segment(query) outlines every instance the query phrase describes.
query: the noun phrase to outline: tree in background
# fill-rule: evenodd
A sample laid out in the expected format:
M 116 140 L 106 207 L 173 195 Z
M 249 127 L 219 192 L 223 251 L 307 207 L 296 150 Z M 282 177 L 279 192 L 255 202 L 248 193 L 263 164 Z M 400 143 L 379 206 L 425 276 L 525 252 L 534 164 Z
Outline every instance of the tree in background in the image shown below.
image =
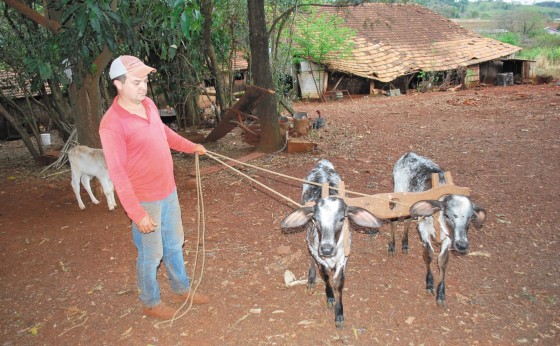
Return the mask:
M 527 7 L 519 7 L 510 12 L 505 13 L 499 17 L 499 21 L 500 27 L 512 32 L 522 35 L 522 37 L 530 37 L 541 32 L 544 27 L 544 17 L 536 11 Z
M 7 59 L 7 54 L 1 54 L 3 67 L 20 72 L 25 80 L 33 80 L 34 92 L 41 92 L 43 83 L 47 83 L 51 93 L 43 92 L 43 99 L 50 98 L 58 102 L 45 107 L 58 111 L 50 115 L 56 128 L 64 132 L 69 128 L 68 123 L 76 126 L 79 143 L 95 147 L 100 147 L 98 128 L 102 116 L 111 101 L 114 91 L 105 73 L 107 66 L 115 56 L 122 54 L 136 55 L 158 69 L 162 76 L 172 76 L 168 81 L 153 83 L 159 91 L 163 91 L 173 105 L 186 105 L 183 109 L 196 115 L 196 98 L 186 88 L 196 89 L 197 82 L 192 76 L 204 78 L 205 56 L 191 53 L 200 51 L 200 37 L 202 18 L 196 1 L 184 0 L 165 2 L 142 0 L 132 2 L 112 0 L 96 1 L 76 1 L 58 0 L 21 2 L 17 0 L 2 0 L 6 6 L 1 6 L 9 25 L 1 24 L 2 32 L 0 43 L 5 45 L 11 37 L 24 48 L 20 53 Z M 5 109 L 1 114 L 18 122 L 16 117 L 8 117 L 7 113 L 13 115 L 15 108 Z M 14 126 L 24 138 L 28 135 L 21 127 Z M 29 151 L 34 156 L 40 154 L 30 146 Z M 69 98 L 61 97 L 66 92 Z M 18 33 L 9 36 L 9 32 Z
M 303 59 L 321 65 L 327 57 L 334 59 L 343 59 L 351 54 L 354 45 L 353 40 L 356 34 L 354 30 L 343 26 L 344 20 L 339 16 L 315 10 L 312 10 L 305 14 L 300 14 L 297 23 L 297 27 L 293 36 L 293 56 L 296 57 L 296 62 L 300 62 Z M 314 77 L 316 90 L 323 99 L 321 86 L 317 85 Z M 312 68 L 310 73 L 314 74 Z
M 266 25 L 266 15 L 265 11 L 264 0 L 248 0 L 249 35 L 249 39 L 251 54 L 251 73 L 254 84 L 265 89 L 274 90 L 269 52 L 269 42 L 268 31 Z M 259 123 L 261 127 L 261 136 L 259 145 L 259 149 L 265 152 L 272 152 L 281 148 L 282 144 L 278 122 L 278 113 L 276 100 L 274 95 L 265 95 L 255 109 L 255 113 L 259 116 Z

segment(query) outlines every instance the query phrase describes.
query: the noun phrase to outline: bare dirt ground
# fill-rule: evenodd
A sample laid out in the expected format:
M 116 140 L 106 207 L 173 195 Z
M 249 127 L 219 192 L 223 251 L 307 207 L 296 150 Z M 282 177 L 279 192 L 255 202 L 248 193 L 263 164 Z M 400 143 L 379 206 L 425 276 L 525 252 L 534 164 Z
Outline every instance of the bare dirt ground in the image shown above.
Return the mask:
M 425 272 L 418 235 L 412 232 L 410 253 L 387 257 L 388 224 L 376 235 L 354 233 L 344 295 L 345 329 L 335 330 L 333 312 L 326 309 L 323 283 L 308 291 L 305 285 L 286 287 L 283 276 L 288 269 L 299 279 L 305 279 L 310 264 L 303 233 L 281 234 L 279 223 L 295 206 L 228 170 L 202 177 L 206 221 L 204 270 L 198 290 L 212 296 L 209 305 L 195 307 L 171 326 L 153 326 L 157 321 L 142 315 L 136 288 L 135 253 L 129 221 L 121 208 L 109 213 L 105 200 L 94 206 L 82 192 L 87 209 L 80 211 L 71 189 L 69 171 L 44 178 L 18 142 L 1 142 L 0 195 L 0 337 L 3 345 L 390 345 L 560 345 L 559 173 L 560 169 L 560 88 L 554 85 L 527 85 L 441 93 L 418 94 L 393 98 L 363 98 L 326 103 L 298 103 L 295 108 L 313 115 L 317 108 L 327 117 L 326 127 L 310 135 L 319 145 L 315 153 L 266 155 L 250 164 L 302 179 L 321 157 L 331 159 L 349 190 L 372 194 L 392 191 L 392 165 L 404 153 L 411 150 L 430 157 L 452 174 L 456 185 L 472 188 L 472 199 L 487 210 L 489 216 L 482 230 L 470 229 L 470 255 L 451 255 L 447 273 L 447 308 L 437 308 L 434 296 L 427 295 L 424 288 Z M 187 238 L 185 246 L 187 271 L 192 275 L 197 252 L 199 269 L 203 251 L 197 251 L 196 191 L 186 188 L 195 161 L 189 155 L 175 154 L 176 176 Z M 300 183 L 246 167 L 242 171 L 299 203 Z M 252 151 L 240 139 L 237 130 L 217 143 L 206 144 L 209 150 L 236 158 Z M 171 291 L 164 270 L 159 271 L 164 302 Z M 209 158 L 202 158 L 203 167 L 217 164 Z

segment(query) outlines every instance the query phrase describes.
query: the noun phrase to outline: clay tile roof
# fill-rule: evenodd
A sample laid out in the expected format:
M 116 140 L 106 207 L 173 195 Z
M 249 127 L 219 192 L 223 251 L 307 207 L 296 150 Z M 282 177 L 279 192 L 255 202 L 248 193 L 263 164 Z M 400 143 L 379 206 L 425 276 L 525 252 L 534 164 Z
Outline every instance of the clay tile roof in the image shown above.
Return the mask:
M 391 81 L 400 76 L 419 71 L 444 71 L 508 56 L 522 49 L 522 48 L 484 37 L 463 28 L 451 21 L 421 6 L 414 4 L 401 4 L 369 3 L 353 7 L 343 8 L 322 8 L 318 10 L 340 15 L 345 21 L 345 25 L 356 30 L 355 45 L 350 57 L 343 60 L 337 58 L 325 59 L 324 63 L 329 69 L 386 82 Z
M 231 62 L 232 68 L 234 71 L 239 70 L 244 70 L 248 69 L 248 62 L 242 52 L 241 52 L 236 51 L 232 57 Z

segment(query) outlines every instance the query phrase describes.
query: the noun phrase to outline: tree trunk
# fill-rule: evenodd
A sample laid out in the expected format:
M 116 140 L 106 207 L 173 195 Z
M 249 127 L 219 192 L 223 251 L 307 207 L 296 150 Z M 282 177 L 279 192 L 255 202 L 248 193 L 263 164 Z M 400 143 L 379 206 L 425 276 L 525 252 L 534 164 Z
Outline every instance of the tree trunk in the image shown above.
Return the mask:
M 265 89 L 274 90 L 271 70 L 264 5 L 264 0 L 248 0 L 249 32 L 251 55 L 251 65 L 250 67 L 255 85 Z M 259 121 L 261 128 L 261 135 L 258 149 L 264 152 L 273 152 L 279 150 L 282 146 L 282 139 L 280 133 L 278 122 L 277 106 L 275 95 L 266 95 L 257 106 L 254 113 L 259 117 Z
M 28 134 L 26 130 L 19 122 L 15 117 L 13 117 L 0 103 L 0 115 L 2 115 L 21 136 L 24 143 L 28 149 L 28 150 L 34 159 L 40 156 L 40 154 L 35 147 Z
M 79 87 L 73 81 L 70 87 L 70 93 L 73 99 L 77 102 L 72 105 L 75 113 L 75 126 L 77 130 L 77 139 L 78 143 L 94 148 L 101 148 L 101 143 L 99 135 L 99 125 L 104 113 L 103 108 L 103 99 L 100 90 L 100 81 L 101 75 L 111 59 L 113 55 L 106 46 L 93 63 L 99 68 L 95 73 L 88 72 Z
M 206 59 L 215 82 L 216 100 L 222 111 L 228 107 L 224 96 L 224 84 L 220 72 L 218 61 L 211 39 L 212 22 L 213 2 L 212 0 L 203 0 L 201 3 L 201 13 L 204 19 L 203 26 L 203 35 Z

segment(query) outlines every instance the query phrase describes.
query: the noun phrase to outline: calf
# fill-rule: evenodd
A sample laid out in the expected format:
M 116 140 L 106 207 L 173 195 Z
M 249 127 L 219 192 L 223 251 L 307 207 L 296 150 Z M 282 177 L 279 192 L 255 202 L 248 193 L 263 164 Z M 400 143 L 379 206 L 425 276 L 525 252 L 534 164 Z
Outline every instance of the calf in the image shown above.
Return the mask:
M 72 179 L 71 184 L 79 204 L 80 209 L 84 209 L 85 206 L 80 196 L 80 181 L 89 195 L 94 204 L 99 204 L 99 202 L 92 193 L 90 183 L 91 177 L 96 177 L 100 182 L 107 199 L 109 210 L 114 210 L 116 203 L 114 195 L 114 187 L 109 175 L 103 152 L 101 149 L 94 149 L 86 146 L 78 145 L 68 151 L 68 157 L 70 162 Z
M 445 274 L 450 248 L 460 255 L 468 252 L 468 230 L 471 223 L 478 228 L 482 227 L 486 217 L 485 210 L 473 203 L 468 197 L 461 195 L 446 195 L 437 200 L 425 200 L 417 202 L 411 206 L 410 211 L 412 217 L 424 216 L 418 224 L 418 229 L 423 246 L 423 256 L 427 271 L 426 280 L 426 289 L 428 293 L 434 294 L 434 281 L 430 266 L 434 250 L 432 244 L 432 240 L 437 238 L 434 226 L 434 219 L 433 214 L 439 211 L 439 218 L 435 222 L 439 223 L 441 242 L 441 246 L 437 262 L 441 278 L 437 288 L 436 303 L 444 308 L 446 299 L 445 292 Z M 439 166 L 429 159 L 410 152 L 401 157 L 394 166 L 393 172 L 395 192 L 420 192 L 432 188 L 432 173 L 438 173 L 440 185 L 445 183 L 444 172 Z M 403 235 L 402 246 L 404 253 L 408 248 L 408 231 L 410 223 L 408 220 L 405 224 Z M 395 241 L 394 237 L 395 229 L 394 221 L 391 228 L 391 238 L 389 244 L 389 253 L 394 251 Z
M 381 226 L 381 221 L 364 209 L 346 205 L 343 199 L 332 196 L 338 192 L 330 188 L 329 197 L 321 198 L 322 187 L 303 183 L 302 204 L 309 202 L 315 202 L 314 206 L 304 206 L 294 211 L 284 218 L 281 224 L 282 229 L 298 228 L 307 225 L 307 242 L 309 251 L 312 257 L 308 280 L 308 287 L 312 288 L 315 283 L 316 272 L 315 265 L 319 268 L 319 272 L 326 286 L 325 290 L 327 299 L 327 307 L 334 308 L 335 316 L 335 324 L 337 328 L 342 328 L 344 323 L 342 296 L 344 284 L 344 271 L 348 257 L 345 255 L 344 246 L 345 240 L 349 246 L 351 242 L 350 233 L 346 233 L 349 239 L 345 239 L 343 227 L 348 216 L 356 225 L 369 228 L 377 228 Z M 304 180 L 320 184 L 328 182 L 330 187 L 338 187 L 340 179 L 333 166 L 328 160 L 321 160 L 314 169 L 309 172 Z M 330 281 L 330 274 L 333 278 L 334 288 Z

